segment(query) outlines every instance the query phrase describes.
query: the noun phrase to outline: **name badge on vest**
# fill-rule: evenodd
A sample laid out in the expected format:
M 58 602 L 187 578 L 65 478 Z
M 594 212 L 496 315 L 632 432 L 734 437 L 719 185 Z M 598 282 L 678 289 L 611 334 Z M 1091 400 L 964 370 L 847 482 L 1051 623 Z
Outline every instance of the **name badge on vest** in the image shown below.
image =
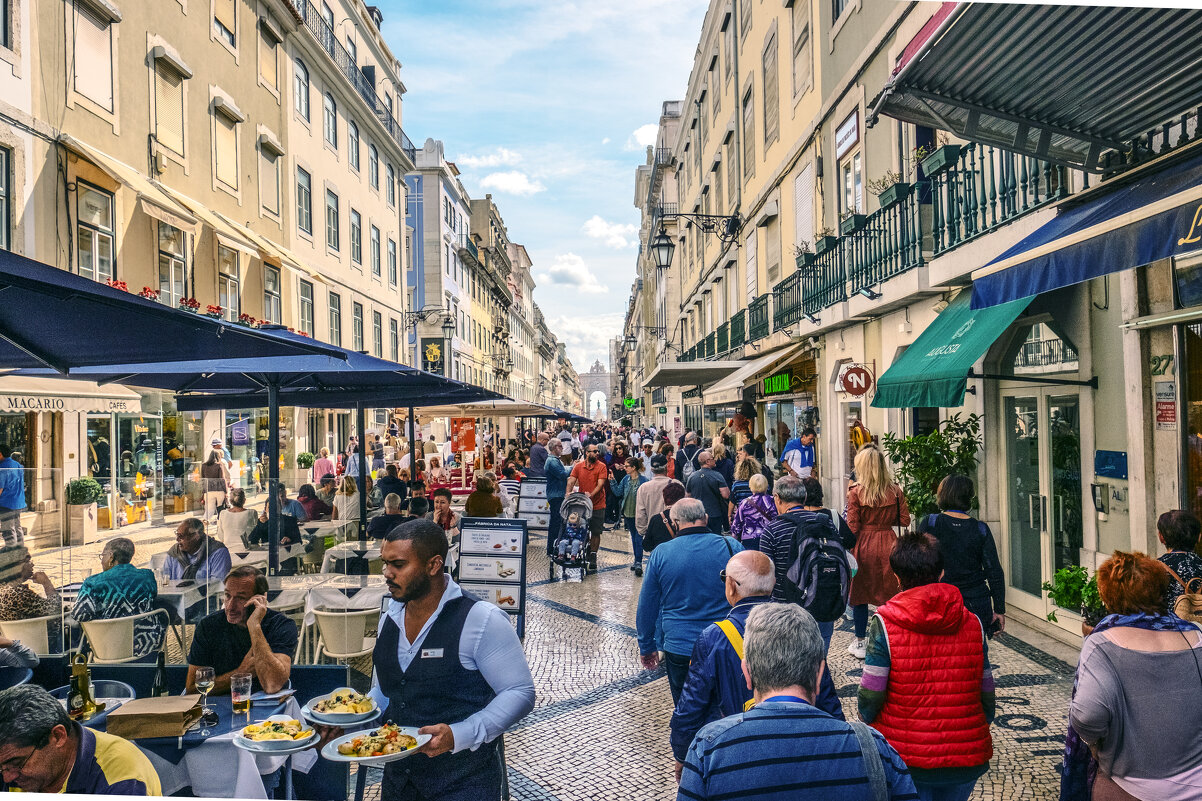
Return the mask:
M 433 649 L 421 649 L 420 658 L 443 658 L 443 648 L 435 648 Z

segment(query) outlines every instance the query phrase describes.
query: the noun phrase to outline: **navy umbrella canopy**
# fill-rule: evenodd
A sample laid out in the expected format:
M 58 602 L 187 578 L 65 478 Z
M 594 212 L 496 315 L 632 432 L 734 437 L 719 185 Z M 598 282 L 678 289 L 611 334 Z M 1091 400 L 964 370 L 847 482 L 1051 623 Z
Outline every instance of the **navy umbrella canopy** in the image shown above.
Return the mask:
M 326 359 L 342 359 L 341 350 L 287 332 L 253 329 L 170 307 L 0 249 L 0 368 L 48 368 L 60 374 L 74 367 L 93 367 L 132 362 L 174 362 L 212 358 L 293 356 L 323 354 Z

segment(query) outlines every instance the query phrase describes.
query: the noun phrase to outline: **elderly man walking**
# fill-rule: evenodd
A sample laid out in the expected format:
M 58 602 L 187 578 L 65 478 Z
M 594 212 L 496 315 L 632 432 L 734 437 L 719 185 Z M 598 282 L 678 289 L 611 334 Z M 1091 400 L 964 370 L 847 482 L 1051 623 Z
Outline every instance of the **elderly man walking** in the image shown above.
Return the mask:
M 873 801 L 884 797 L 896 801 L 919 798 L 905 764 L 885 738 L 864 724 L 838 721 L 812 705 L 818 681 L 825 668 L 823 639 L 812 616 L 796 604 L 760 604 L 749 613 L 744 633 L 745 652 L 742 668 L 756 704 L 750 709 L 704 726 L 688 750 L 677 799 L 752 798 L 763 801 Z
M 704 506 L 709 519 L 709 528 L 719 534 L 728 528 L 727 521 L 727 511 L 730 489 L 724 477 L 715 469 L 716 465 L 712 450 L 702 450 L 696 458 L 701 467 L 685 479 L 685 487 L 690 497 L 700 500 Z
M 688 748 L 702 726 L 717 719 L 745 711 L 752 697 L 743 675 L 741 665 L 744 654 L 743 634 L 748 614 L 758 605 L 770 602 L 775 579 L 773 562 L 759 551 L 744 551 L 731 557 L 722 575 L 726 597 L 732 608 L 726 618 L 705 628 L 694 645 L 687 678 L 679 701 L 671 719 L 671 745 L 676 761 L 676 777 L 678 782 Z
M 649 459 L 653 478 L 639 486 L 636 494 L 635 527 L 640 535 L 645 536 L 651 519 L 660 514 L 665 508 L 663 489 L 667 484 L 678 484 L 683 488 L 682 483 L 667 476 L 667 457 L 657 454 Z
M 540 432 L 537 436 L 535 444 L 531 446 L 529 453 L 529 465 L 525 472 L 528 477 L 543 477 L 545 474 L 545 463 L 549 455 L 547 445 L 549 441 L 549 435 L 545 432 Z
M 703 629 L 711 623 L 724 617 L 729 609 L 720 576 L 731 556 L 743 550 L 741 545 L 728 537 L 714 534 L 708 527 L 706 514 L 700 500 L 684 498 L 671 507 L 671 519 L 679 527 L 678 536 L 656 548 L 649 558 L 639 597 L 636 620 L 641 660 L 645 668 L 654 669 L 660 662 L 655 640 L 657 619 L 662 624 L 664 661 L 674 704 L 679 700 L 685 681 L 694 644 Z

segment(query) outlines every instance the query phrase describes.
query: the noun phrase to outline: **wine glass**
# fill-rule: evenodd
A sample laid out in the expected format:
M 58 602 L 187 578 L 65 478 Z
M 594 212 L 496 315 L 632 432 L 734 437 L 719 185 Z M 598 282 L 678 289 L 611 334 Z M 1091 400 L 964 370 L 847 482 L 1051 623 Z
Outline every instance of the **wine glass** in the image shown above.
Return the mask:
M 210 715 L 214 714 L 216 710 L 209 707 L 207 703 L 208 695 L 214 687 L 215 679 L 214 669 L 211 667 L 196 667 L 195 672 L 195 688 L 202 693 L 202 717 L 206 719 L 207 725 L 207 719 Z

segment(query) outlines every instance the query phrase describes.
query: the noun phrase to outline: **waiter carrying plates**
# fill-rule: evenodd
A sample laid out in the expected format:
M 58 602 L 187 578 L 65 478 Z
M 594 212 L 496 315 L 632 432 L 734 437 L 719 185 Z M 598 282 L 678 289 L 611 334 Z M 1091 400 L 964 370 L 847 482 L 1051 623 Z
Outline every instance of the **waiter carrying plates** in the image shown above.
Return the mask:
M 398 725 L 415 726 L 433 738 L 419 750 L 425 753 L 385 765 L 381 801 L 493 801 L 501 796 L 502 776 L 497 739 L 534 708 L 535 694 L 533 680 L 520 642 L 506 614 L 496 606 L 465 596 L 458 584 L 443 571 L 449 543 L 440 525 L 424 518 L 399 525 L 386 535 L 381 550 L 383 574 L 392 599 L 380 620 L 373 656 L 374 676 L 370 694 L 386 717 Z M 337 735 L 337 730 L 323 730 L 324 740 Z

